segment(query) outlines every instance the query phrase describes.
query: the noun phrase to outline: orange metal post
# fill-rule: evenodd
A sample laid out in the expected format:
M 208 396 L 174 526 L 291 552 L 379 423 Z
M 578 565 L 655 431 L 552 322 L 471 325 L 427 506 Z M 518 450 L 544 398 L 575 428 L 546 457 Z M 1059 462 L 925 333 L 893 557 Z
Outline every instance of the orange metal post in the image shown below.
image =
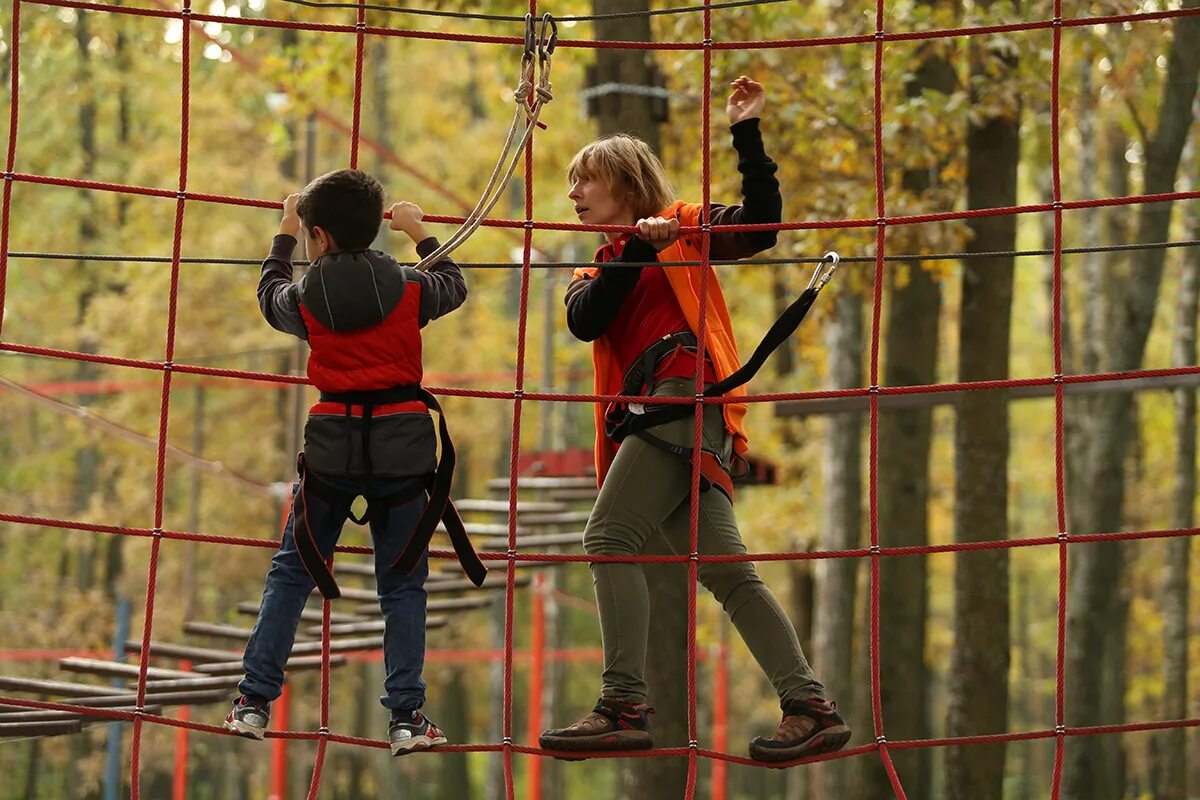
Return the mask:
M 268 800 L 287 800 L 287 738 L 274 738 L 271 743 L 272 747 L 271 764 L 271 791 Z M 289 687 L 285 683 L 281 695 L 272 705 L 273 730 L 278 731 L 287 731 L 289 723 Z
M 175 745 L 175 758 L 172 795 L 172 800 L 186 800 L 187 790 L 189 739 L 189 728 L 181 727 L 176 730 Z M 182 721 L 188 721 L 190 717 L 190 706 L 185 705 L 180 708 L 178 718 Z M 180 670 L 190 672 L 192 665 L 189 660 L 180 660 Z
M 535 578 L 532 596 L 532 627 L 530 647 L 530 666 L 528 720 L 528 742 L 536 742 L 541 730 L 541 707 L 544 659 L 544 598 L 545 576 L 539 573 Z M 528 761 L 529 769 L 528 800 L 541 800 L 541 758 L 535 757 Z
M 729 687 L 728 662 L 728 648 L 725 641 L 725 629 L 722 623 L 721 641 L 718 647 L 714 679 L 714 716 L 713 747 L 718 752 L 726 752 L 727 744 L 728 694 Z M 727 762 L 714 759 L 712 777 L 712 800 L 726 800 L 727 786 Z

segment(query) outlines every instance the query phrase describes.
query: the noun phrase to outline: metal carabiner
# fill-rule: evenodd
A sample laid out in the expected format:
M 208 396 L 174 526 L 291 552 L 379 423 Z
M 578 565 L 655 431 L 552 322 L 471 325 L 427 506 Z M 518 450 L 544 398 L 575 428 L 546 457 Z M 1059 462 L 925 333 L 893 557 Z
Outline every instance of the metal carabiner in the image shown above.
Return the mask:
M 543 15 L 539 40 L 539 57 L 544 63 L 552 56 L 557 44 L 557 26 L 551 14 L 548 12 Z M 546 36 L 549 29 L 549 37 Z
M 819 293 L 832 278 L 840 262 L 840 255 L 835 251 L 829 251 L 822 258 L 814 270 L 806 289 L 814 289 Z
M 533 17 L 531 13 L 526 13 L 525 18 L 524 49 L 524 59 L 532 59 L 536 48 L 535 25 Z

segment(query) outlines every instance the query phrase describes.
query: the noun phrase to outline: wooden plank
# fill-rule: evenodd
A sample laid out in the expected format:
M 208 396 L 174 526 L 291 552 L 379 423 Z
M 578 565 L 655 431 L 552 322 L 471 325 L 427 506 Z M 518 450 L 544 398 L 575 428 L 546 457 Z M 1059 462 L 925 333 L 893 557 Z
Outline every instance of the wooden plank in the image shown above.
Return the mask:
M 253 629 L 226 624 L 197 621 L 185 621 L 184 626 L 184 632 L 188 634 L 233 640 L 243 642 L 247 641 Z
M 38 680 L 7 676 L 0 676 L 0 689 L 14 691 L 39 694 L 72 696 L 117 695 L 123 694 L 124 690 L 116 687 L 67 682 Z
M 235 607 L 239 614 L 257 617 L 260 607 L 259 603 L 247 602 L 242 602 Z M 301 615 L 301 620 L 305 622 L 322 622 L 322 611 L 318 608 L 304 610 Z M 354 615 L 335 612 L 331 612 L 331 622 L 348 623 L 354 621 Z
M 520 538 L 517 542 L 518 549 L 553 546 L 572 545 L 582 546 L 583 532 L 572 532 L 574 533 L 550 534 Z M 507 541 L 499 539 L 483 542 L 482 549 L 489 552 L 507 552 Z
M 95 674 L 108 677 L 137 678 L 139 674 L 139 664 L 127 664 L 111 661 L 73 657 L 69 657 L 59 660 L 59 667 L 68 671 Z M 193 674 L 188 672 L 154 667 L 148 667 L 147 675 L 159 678 L 166 678 L 170 677 L 183 678 Z
M 384 630 L 384 622 L 380 619 L 346 624 L 331 625 L 330 630 L 331 637 L 361 634 L 382 634 Z M 448 621 L 447 616 L 427 616 L 426 623 L 426 630 L 444 627 Z M 322 630 L 321 626 L 312 626 L 307 630 L 313 635 L 319 637 Z M 342 640 L 331 639 L 331 647 Z
M 227 688 L 186 689 L 177 691 L 162 691 L 152 690 L 148 681 L 147 688 L 146 701 L 158 705 L 176 705 L 205 704 L 231 698 Z M 136 692 L 129 689 L 122 689 L 123 694 L 75 698 L 69 698 L 55 701 L 76 705 L 99 708 L 106 708 L 124 706 L 134 706 L 137 701 Z M 17 706 L 7 706 L 0 698 L 0 716 L 22 708 Z
M 522 518 L 522 523 L 530 526 L 571 525 L 586 523 L 590 516 L 590 511 L 563 511 L 563 512 L 531 514 Z
M 598 496 L 598 490 L 596 489 L 594 479 L 588 479 L 592 486 L 588 489 L 565 489 L 552 491 L 547 494 L 548 498 L 552 501 L 566 504 L 585 503 L 593 504 Z
M 196 677 L 188 680 L 151 680 L 147 682 L 147 690 L 153 692 L 162 692 L 175 690 L 204 689 L 213 689 L 220 688 L 223 692 L 229 687 L 237 686 L 241 679 L 241 674 L 228 674 L 230 675 Z
M 150 646 L 151 657 L 157 657 L 186 659 L 198 663 L 225 661 L 240 657 L 240 651 L 210 649 L 164 642 L 152 642 Z M 131 652 L 141 654 L 141 640 L 130 639 L 125 642 L 125 648 Z
M 196 672 L 208 675 L 243 675 L 242 661 L 234 661 L 197 665 Z M 290 672 L 321 669 L 321 655 L 302 655 L 290 658 L 285 666 L 285 670 Z M 345 656 L 331 656 L 330 663 L 331 667 L 344 665 L 346 661 Z
M 471 512 L 508 514 L 510 507 L 509 500 L 475 499 L 455 500 L 455 506 L 460 512 L 467 513 Z M 523 514 L 533 512 L 559 512 L 567 510 L 564 504 L 550 502 L 517 500 L 517 514 Z
M 591 477 L 568 476 L 554 477 L 528 476 L 518 476 L 518 490 L 542 490 L 588 488 L 595 489 L 595 478 Z M 492 491 L 508 492 L 510 481 L 509 476 L 490 479 L 487 483 L 488 489 Z
M 79 720 L 84 721 L 88 719 L 100 722 L 111 721 L 110 717 L 91 716 L 78 712 L 51 710 L 37 710 L 25 708 L 0 709 L 0 724 L 19 722 L 52 721 L 59 720 Z M 130 705 L 122 705 L 105 710 L 128 712 L 136 712 L 136 706 Z M 146 713 L 160 715 L 162 711 L 162 706 L 146 706 Z
M 468 610 L 490 606 L 494 602 L 495 596 L 491 592 L 474 597 L 448 598 L 436 598 L 427 600 L 427 612 Z M 377 603 L 359 605 L 355 610 L 356 617 L 381 617 L 381 611 Z
M 50 736 L 79 733 L 82 729 L 82 723 L 78 720 L 64 720 L 21 723 L 0 723 L 0 738 L 9 737 Z

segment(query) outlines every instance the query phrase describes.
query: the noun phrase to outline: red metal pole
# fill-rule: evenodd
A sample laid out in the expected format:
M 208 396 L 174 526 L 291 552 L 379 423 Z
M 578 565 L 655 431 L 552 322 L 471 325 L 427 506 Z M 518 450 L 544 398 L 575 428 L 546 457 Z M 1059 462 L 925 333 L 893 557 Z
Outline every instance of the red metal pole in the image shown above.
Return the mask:
M 175 745 L 175 758 L 173 782 L 172 800 L 186 800 L 187 792 L 188 759 L 189 743 L 189 728 L 181 727 L 176 730 Z M 179 720 L 187 722 L 190 718 L 190 706 L 184 705 L 179 710 Z M 182 671 L 190 672 L 192 665 L 190 661 L 185 659 L 180 661 L 180 667 Z
M 542 573 L 535 577 L 532 599 L 532 630 L 530 648 L 530 665 L 528 721 L 528 742 L 536 742 L 541 730 L 541 709 L 544 657 L 544 599 L 545 577 Z M 529 759 L 529 769 L 528 800 L 541 800 L 541 758 Z
M 271 743 L 272 747 L 271 766 L 271 790 L 268 800 L 287 800 L 287 746 L 288 740 L 284 738 L 274 738 Z M 289 721 L 289 692 L 288 685 L 284 684 L 281 696 L 272 705 L 272 709 L 274 721 L 274 731 L 284 731 L 288 729 Z
M 721 638 L 717 651 L 714 679 L 714 703 L 713 748 L 718 752 L 726 752 L 728 728 L 727 724 L 728 712 L 728 657 L 729 653 L 726 641 L 726 627 L 721 624 Z M 727 786 L 727 762 L 717 758 L 713 763 L 712 772 L 712 800 L 726 800 Z

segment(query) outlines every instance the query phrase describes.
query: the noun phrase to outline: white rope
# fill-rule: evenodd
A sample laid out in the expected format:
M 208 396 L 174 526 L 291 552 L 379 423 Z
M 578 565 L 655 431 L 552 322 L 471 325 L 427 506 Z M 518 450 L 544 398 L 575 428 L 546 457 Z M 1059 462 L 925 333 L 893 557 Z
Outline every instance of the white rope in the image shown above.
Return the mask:
M 554 98 L 550 79 L 551 57 L 557 38 L 556 29 L 547 41 L 547 32 L 554 27 L 551 15 L 545 14 L 542 23 L 542 34 L 538 49 L 538 66 L 536 83 L 534 82 L 533 23 L 530 14 L 526 19 L 526 50 L 522 57 L 520 76 L 514 95 L 515 108 L 513 119 L 500 154 L 487 185 L 475 207 L 451 237 L 416 265 L 416 269 L 425 270 L 447 256 L 463 243 L 478 229 L 504 193 L 520 160 L 521 155 L 537 124 L 542 108 Z M 514 147 L 514 140 L 522 121 L 524 116 L 524 131 Z

